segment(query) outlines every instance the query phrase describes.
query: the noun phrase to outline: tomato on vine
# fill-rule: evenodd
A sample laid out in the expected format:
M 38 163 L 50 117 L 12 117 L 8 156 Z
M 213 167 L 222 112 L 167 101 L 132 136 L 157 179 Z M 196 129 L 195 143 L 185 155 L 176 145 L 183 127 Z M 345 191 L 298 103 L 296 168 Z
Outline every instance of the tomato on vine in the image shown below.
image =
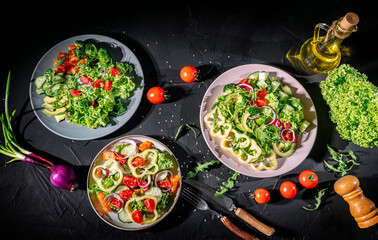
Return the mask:
M 193 82 L 197 80 L 198 80 L 198 71 L 195 67 L 191 66 L 185 66 L 181 69 L 180 74 L 180 76 L 183 81 L 188 82 Z

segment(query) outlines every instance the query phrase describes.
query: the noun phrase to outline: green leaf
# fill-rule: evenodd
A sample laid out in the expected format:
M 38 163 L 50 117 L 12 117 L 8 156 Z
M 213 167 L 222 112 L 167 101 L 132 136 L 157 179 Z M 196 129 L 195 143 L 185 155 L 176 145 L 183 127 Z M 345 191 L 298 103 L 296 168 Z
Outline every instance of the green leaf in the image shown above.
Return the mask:
M 240 173 L 233 171 L 231 171 L 230 174 L 232 175 L 226 182 L 222 182 L 222 185 L 220 187 L 220 191 L 216 191 L 215 196 L 221 196 L 226 192 L 231 189 L 234 188 L 235 184 L 236 183 L 238 182 L 237 179 L 240 174 Z
M 213 160 L 208 162 L 201 164 L 203 163 L 198 163 L 198 164 L 193 170 L 188 172 L 186 176 L 186 179 L 195 178 L 193 177 L 197 176 L 198 172 L 206 170 L 211 166 L 215 164 L 220 163 L 220 161 L 218 160 Z
M 178 139 L 179 135 L 181 132 L 183 127 L 189 128 L 190 129 L 194 132 L 195 136 L 195 138 L 197 138 L 197 134 L 193 127 L 192 127 L 188 124 L 182 124 L 178 129 L 174 139 L 174 142 Z
M 315 196 L 316 203 L 315 204 L 314 203 L 315 207 L 310 209 L 311 208 L 307 208 L 303 206 L 303 209 L 310 211 L 313 211 L 318 209 L 321 204 L 322 200 L 322 198 L 324 195 L 329 186 L 329 184 L 326 188 L 322 189 L 319 192 L 318 190 L 318 194 L 319 195 Z

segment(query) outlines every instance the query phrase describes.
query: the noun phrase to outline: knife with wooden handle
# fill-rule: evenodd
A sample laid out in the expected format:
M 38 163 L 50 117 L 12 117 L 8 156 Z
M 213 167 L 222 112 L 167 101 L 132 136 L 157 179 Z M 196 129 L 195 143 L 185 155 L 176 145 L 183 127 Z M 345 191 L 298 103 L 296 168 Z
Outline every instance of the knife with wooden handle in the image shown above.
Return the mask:
M 249 224 L 261 232 L 268 236 L 274 235 L 275 229 L 262 222 L 254 217 L 246 211 L 241 208 L 235 206 L 235 205 L 232 199 L 224 195 L 218 197 L 214 195 L 216 191 L 216 190 L 203 183 L 196 181 L 197 180 L 188 179 L 183 182 L 197 189 L 203 193 L 205 194 L 216 202 L 224 207 L 230 211 L 234 211 L 235 215 L 242 219 Z

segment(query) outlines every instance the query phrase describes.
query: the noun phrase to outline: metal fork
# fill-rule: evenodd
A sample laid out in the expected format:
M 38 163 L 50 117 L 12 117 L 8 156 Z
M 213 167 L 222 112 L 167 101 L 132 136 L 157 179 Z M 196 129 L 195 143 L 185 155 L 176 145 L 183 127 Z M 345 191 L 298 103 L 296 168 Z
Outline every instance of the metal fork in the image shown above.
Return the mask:
M 206 201 L 192 192 L 188 189 L 183 187 L 181 190 L 181 194 L 182 198 L 192 205 L 197 209 L 205 211 L 209 211 L 219 218 L 224 225 L 237 235 L 242 238 L 248 240 L 257 240 L 259 239 L 249 233 L 246 232 L 238 227 L 230 221 L 230 219 L 213 210 L 214 209 L 210 209 Z

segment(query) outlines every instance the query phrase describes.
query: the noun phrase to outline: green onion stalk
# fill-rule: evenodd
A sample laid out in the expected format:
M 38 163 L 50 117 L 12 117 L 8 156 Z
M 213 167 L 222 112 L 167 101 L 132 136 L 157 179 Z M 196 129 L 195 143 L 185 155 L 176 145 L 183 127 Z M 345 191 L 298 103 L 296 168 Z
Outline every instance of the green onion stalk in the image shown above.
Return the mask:
M 5 113 L 1 113 L 0 119 L 2 126 L 4 141 L 3 145 L 0 142 L 0 153 L 7 156 L 13 158 L 5 163 L 6 165 L 16 161 L 22 161 L 34 164 L 45 167 L 51 171 L 50 180 L 52 184 L 56 187 L 73 191 L 78 188 L 78 184 L 76 176 L 72 168 L 64 165 L 55 165 L 50 161 L 36 154 L 21 147 L 16 138 L 12 128 L 11 120 L 15 113 L 15 109 L 10 116 L 8 106 L 9 93 L 10 79 L 10 72 L 9 72 L 7 80 L 5 96 Z

